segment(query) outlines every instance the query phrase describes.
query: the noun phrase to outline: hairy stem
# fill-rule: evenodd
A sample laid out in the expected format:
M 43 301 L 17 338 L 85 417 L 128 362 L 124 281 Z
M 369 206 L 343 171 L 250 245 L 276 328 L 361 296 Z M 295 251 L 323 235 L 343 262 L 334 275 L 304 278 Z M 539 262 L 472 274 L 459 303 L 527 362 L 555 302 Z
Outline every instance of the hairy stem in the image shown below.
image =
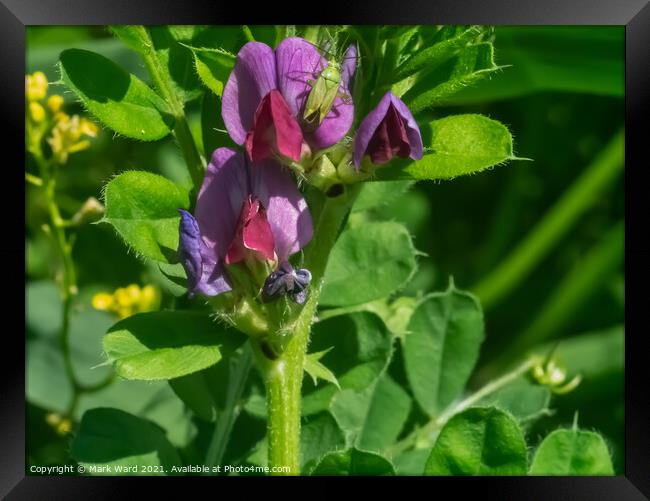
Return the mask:
M 183 103 L 176 92 L 168 72 L 159 59 L 148 31 L 145 27 L 139 26 L 141 38 L 145 41 L 144 49 L 141 53 L 142 58 L 156 88 L 160 94 L 170 107 L 174 118 L 174 126 L 173 131 L 183 155 L 194 186 L 194 191 L 198 192 L 204 177 L 204 165 L 185 116 Z
M 300 467 L 300 438 L 301 392 L 304 362 L 311 327 L 317 307 L 324 274 L 328 258 L 351 207 L 359 191 L 359 185 L 349 185 L 345 193 L 335 198 L 329 198 L 325 201 L 314 229 L 314 238 L 305 251 L 305 266 L 312 272 L 312 282 L 308 299 L 293 325 L 293 335 L 286 348 L 279 356 L 269 356 L 262 344 L 257 344 L 256 353 L 259 365 L 264 375 L 267 391 L 268 437 L 268 462 L 272 474 L 283 474 L 298 475 Z M 284 467 L 289 471 L 279 471 L 277 467 Z

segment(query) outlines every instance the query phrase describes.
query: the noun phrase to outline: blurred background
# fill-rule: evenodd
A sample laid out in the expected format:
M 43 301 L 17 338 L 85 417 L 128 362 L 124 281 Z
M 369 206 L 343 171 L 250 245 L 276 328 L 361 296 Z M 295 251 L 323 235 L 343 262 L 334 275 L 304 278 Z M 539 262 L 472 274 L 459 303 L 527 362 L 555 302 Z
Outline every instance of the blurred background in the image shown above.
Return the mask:
M 421 253 L 420 269 L 404 294 L 415 295 L 446 288 L 451 275 L 458 287 L 478 294 L 485 312 L 487 335 L 470 388 L 477 388 L 531 351 L 554 347 L 569 376 L 581 373 L 583 380 L 575 391 L 552 399 L 553 414 L 540 419 L 528 431 L 530 444 L 536 444 L 549 430 L 571 424 L 578 409 L 580 427 L 602 432 L 612 451 L 617 474 L 623 472 L 624 394 L 623 390 L 624 252 L 623 128 L 624 120 L 624 27 L 496 27 L 495 32 L 496 63 L 505 67 L 487 80 L 458 94 L 448 106 L 432 111 L 435 118 L 458 113 L 480 113 L 506 124 L 514 136 L 515 155 L 533 160 L 515 162 L 479 174 L 439 183 L 422 183 L 391 201 L 376 214 L 403 222 L 413 234 L 415 245 Z M 103 365 L 101 337 L 122 313 L 93 308 L 93 297 L 133 284 L 157 287 L 157 274 L 128 251 L 110 227 L 103 225 L 81 225 L 72 251 L 80 293 L 72 306 L 70 330 L 72 364 L 80 380 L 90 385 L 108 381 L 100 390 L 81 395 L 74 403 L 57 336 L 62 324 L 61 301 L 54 279 L 60 260 L 41 227 L 49 216 L 37 189 L 27 184 L 26 207 L 28 462 L 42 464 L 68 463 L 69 432 L 86 409 L 102 406 L 117 407 L 161 424 L 174 445 L 190 449 L 196 426 L 166 382 L 129 382 L 109 380 L 111 368 Z M 181 154 L 170 139 L 154 143 L 135 142 L 102 129 L 87 149 L 70 156 L 59 177 L 57 200 L 65 217 L 71 217 L 89 197 L 101 198 L 102 187 L 112 176 L 129 169 L 148 170 L 189 185 Z M 95 51 L 115 61 L 146 81 L 147 75 L 137 56 L 112 37 L 105 27 L 28 27 L 27 72 L 44 71 L 52 92 L 64 95 L 67 114 L 84 112 L 56 81 L 59 77 L 56 65 L 60 51 L 73 47 Z M 199 106 L 195 99 L 187 104 L 192 129 L 200 137 Z M 162 306 L 186 299 L 163 293 Z M 63 417 L 72 406 L 73 420 Z

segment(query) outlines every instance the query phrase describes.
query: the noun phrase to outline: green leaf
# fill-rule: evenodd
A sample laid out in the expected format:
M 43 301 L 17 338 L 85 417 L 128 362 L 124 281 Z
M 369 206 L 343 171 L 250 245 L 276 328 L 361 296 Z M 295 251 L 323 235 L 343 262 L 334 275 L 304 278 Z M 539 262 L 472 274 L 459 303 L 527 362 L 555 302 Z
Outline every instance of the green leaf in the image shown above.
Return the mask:
M 588 431 L 573 429 L 561 429 L 550 433 L 539 446 L 535 454 L 530 470 L 530 474 L 535 475 L 613 475 L 614 473 L 610 455 L 606 443 L 599 434 Z
M 331 411 L 338 424 L 345 433 L 349 443 L 365 450 L 382 451 L 396 440 L 402 430 L 411 410 L 411 397 L 385 372 L 377 381 L 361 391 L 350 389 L 344 390 L 334 396 L 331 405 Z
M 400 454 L 392 459 L 397 475 L 421 476 L 423 472 L 430 453 L 429 449 L 411 449 Z
M 413 312 L 408 325 L 408 332 L 403 341 L 406 374 L 411 388 L 418 403 L 430 415 L 438 414 L 461 394 L 478 358 L 480 346 L 484 338 L 483 314 L 477 299 L 470 294 L 456 289 L 452 283 L 446 292 L 432 294 L 424 299 Z
M 149 50 L 149 41 L 143 26 L 139 25 L 111 25 L 109 27 L 111 32 L 129 48 L 139 53 L 144 54 Z
M 217 418 L 219 413 L 224 411 L 233 412 L 233 408 L 240 403 L 236 401 L 241 397 L 241 392 L 248 376 L 250 361 L 245 358 L 251 355 L 240 351 L 232 353 L 219 363 L 197 372 L 169 380 L 170 385 L 178 397 L 200 418 L 213 423 Z
M 119 410 L 108 408 L 95 408 L 85 413 L 71 445 L 71 456 L 86 468 L 86 473 L 104 475 L 158 475 L 171 474 L 172 467 L 182 465 L 181 461 L 176 451 L 167 439 L 163 430 L 153 423 Z M 143 467 L 154 467 L 151 472 L 143 471 Z
M 405 85 L 398 85 L 393 89 L 398 96 L 403 94 L 402 98 L 412 112 L 416 114 L 428 108 L 439 106 L 446 104 L 454 94 L 467 87 L 475 84 L 501 68 L 494 63 L 494 46 L 489 42 L 482 42 L 465 48 L 457 57 L 446 64 L 438 71 L 428 74 L 405 92 Z
M 440 65 L 455 56 L 465 47 L 479 36 L 482 30 L 480 26 L 471 26 L 455 34 L 454 36 L 439 42 L 416 53 L 406 61 L 399 66 L 393 81 L 397 82 L 423 69 L 429 72 L 434 70 Z
M 492 407 L 474 407 L 466 410 L 452 417 L 442 429 L 432 450 L 424 471 L 425 475 L 526 475 L 527 459 L 526 445 L 522 431 L 514 418 L 503 411 Z
M 413 181 L 405 180 L 407 181 L 389 181 L 368 183 L 364 183 L 358 196 L 352 208 L 352 212 L 359 212 L 377 208 L 397 202 L 413 185 Z
M 538 92 L 567 92 L 617 97 L 624 97 L 624 65 L 625 29 L 621 26 L 497 26 L 495 30 L 495 48 L 500 61 L 513 66 L 495 79 L 489 79 L 476 86 L 467 88 L 450 97 L 447 104 L 454 105 L 467 105 L 514 98 Z
M 202 83 L 212 91 L 216 95 L 221 96 L 225 85 L 234 66 L 236 59 L 235 55 L 223 49 L 217 48 L 206 48 L 186 46 L 193 54 L 196 71 Z
M 321 295 L 321 304 L 331 306 L 346 306 L 364 303 L 387 296 L 404 286 L 416 269 L 415 253 L 409 233 L 402 225 L 391 222 L 367 223 L 361 230 L 350 228 L 343 232 L 332 250 L 325 273 L 323 289 Z
M 436 120 L 424 127 L 422 131 L 424 143 L 430 145 L 422 159 L 415 161 L 399 159 L 392 162 L 387 167 L 376 170 L 378 180 L 391 179 L 405 179 L 426 180 L 449 179 L 462 175 L 476 173 L 512 159 L 517 159 L 513 154 L 513 146 L 512 137 L 508 129 L 501 123 L 481 115 L 468 114 L 466 115 L 455 115 Z
M 522 422 L 527 422 L 548 413 L 551 394 L 548 387 L 535 384 L 530 381 L 525 377 L 520 377 L 504 387 L 479 401 L 477 405 L 494 406 L 507 411 Z
M 148 141 L 161 139 L 170 133 L 173 123 L 173 118 L 165 101 L 134 75 L 128 73 L 110 60 L 98 54 L 89 51 L 77 49 L 70 49 L 62 52 L 60 56 L 60 65 L 61 79 L 77 96 L 91 113 L 105 125 L 118 133 L 130 138 Z
M 161 71 L 165 72 L 167 80 L 171 82 L 174 90 L 179 97 L 184 101 L 189 101 L 201 96 L 201 91 L 199 80 L 194 69 L 194 58 L 192 52 L 185 46 L 176 39 L 174 35 L 179 35 L 179 30 L 172 31 L 170 27 L 166 26 L 153 26 L 147 28 L 150 34 L 159 63 Z
M 323 475 L 332 476 L 338 476 L 343 475 L 347 476 L 354 475 L 362 476 L 369 475 L 393 475 L 395 474 L 393 465 L 385 458 L 377 454 L 353 448 L 343 452 L 333 452 L 323 457 L 311 472 L 311 476 L 319 476 Z
M 301 460 L 303 472 L 309 471 L 323 456 L 334 451 L 345 448 L 345 439 L 344 435 L 333 418 L 329 413 L 324 412 L 313 417 L 310 417 L 301 427 Z
M 322 361 L 337 378 L 342 390 L 350 389 L 361 392 L 371 386 L 381 375 L 390 360 L 392 352 L 392 336 L 381 319 L 377 315 L 367 312 L 361 312 L 331 318 L 314 324 L 310 348 L 320 352 L 332 346 L 335 347 L 323 356 Z M 324 387 L 307 394 L 303 397 L 302 416 L 309 416 L 329 409 L 333 397 L 339 391 L 335 385 L 329 384 Z
M 172 379 L 196 372 L 211 366 L 221 360 L 224 351 L 231 352 L 244 341 L 244 336 L 234 330 L 227 330 L 204 313 L 184 311 L 161 311 L 134 315 L 119 322 L 112 327 L 104 338 L 103 346 L 109 360 L 113 365 L 118 375 L 126 379 L 151 380 Z
M 319 378 L 329 382 L 340 388 L 338 381 L 332 372 L 319 361 L 331 348 L 329 349 L 313 353 L 306 354 L 304 370 L 311 376 L 315 387 L 316 386 Z
M 110 181 L 106 187 L 105 193 L 106 215 L 102 221 L 110 223 L 127 243 L 142 256 L 167 263 L 176 261 L 178 242 L 179 208 L 187 209 L 189 205 L 188 192 L 161 176 L 141 171 L 130 171 L 122 174 Z
M 221 98 L 215 94 L 209 92 L 205 92 L 203 97 L 201 107 L 201 130 L 204 155 L 206 159 L 210 159 L 213 153 L 217 148 L 227 146 L 232 146 L 232 141 L 226 130 L 221 114 Z

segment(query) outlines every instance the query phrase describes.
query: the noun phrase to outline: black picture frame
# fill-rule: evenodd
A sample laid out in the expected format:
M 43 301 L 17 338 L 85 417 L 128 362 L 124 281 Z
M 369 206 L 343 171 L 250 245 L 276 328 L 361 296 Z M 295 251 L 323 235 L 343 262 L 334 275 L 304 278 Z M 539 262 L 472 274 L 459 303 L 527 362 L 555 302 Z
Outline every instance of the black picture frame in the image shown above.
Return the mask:
M 626 410 L 625 439 L 625 475 L 612 477 L 484 477 L 465 479 L 447 477 L 399 478 L 380 482 L 432 482 L 437 493 L 440 486 L 453 489 L 454 497 L 474 491 L 495 499 L 645 500 L 650 494 L 650 394 L 647 389 L 645 337 L 642 315 L 647 307 L 646 282 L 650 249 L 644 239 L 648 199 L 641 174 L 644 170 L 646 135 L 642 123 L 649 114 L 650 64 L 650 6 L 646 0 L 462 0 L 392 0 L 347 2 L 328 0 L 317 7 L 309 2 L 286 4 L 229 2 L 214 0 L 0 0 L 0 34 L 3 64 L 0 74 L 0 96 L 3 121 L 8 126 L 3 134 L 6 188 L 1 199 L 5 225 L 11 225 L 1 250 L 6 272 L 17 287 L 4 287 L 8 297 L 15 305 L 5 303 L 4 317 L 17 317 L 25 297 L 15 292 L 21 280 L 20 263 L 24 263 L 24 240 L 15 239 L 25 221 L 16 208 L 20 200 L 19 183 L 23 183 L 20 164 L 26 162 L 23 145 L 24 121 L 25 29 L 28 25 L 183 24 L 337 24 L 506 24 L 625 25 L 626 95 L 626 175 L 626 313 L 625 388 Z M 41 477 L 25 476 L 25 340 L 4 321 L 0 389 L 0 496 L 9 499 L 81 499 L 113 497 L 132 491 L 134 480 L 125 478 Z M 170 484 L 165 478 L 158 486 L 168 489 Z

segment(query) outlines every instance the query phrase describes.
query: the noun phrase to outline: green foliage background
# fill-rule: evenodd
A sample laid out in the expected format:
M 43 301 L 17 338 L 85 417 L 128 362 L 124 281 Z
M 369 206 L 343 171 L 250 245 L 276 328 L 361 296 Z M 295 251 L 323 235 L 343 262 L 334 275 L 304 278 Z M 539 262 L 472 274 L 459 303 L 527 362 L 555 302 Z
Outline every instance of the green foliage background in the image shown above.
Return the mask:
M 530 350 L 561 339 L 557 349 L 570 374 L 582 373 L 584 381 L 574 392 L 552 399 L 553 414 L 540 417 L 527 431 L 528 443 L 537 446 L 543 437 L 560 426 L 569 427 L 578 408 L 580 429 L 600 431 L 612 453 L 615 472 L 623 473 L 623 331 L 624 305 L 623 240 L 624 203 L 622 167 L 601 181 L 601 187 L 591 190 L 575 188 L 603 162 L 623 164 L 622 142 L 614 139 L 624 123 L 623 27 L 498 27 L 495 31 L 495 63 L 507 66 L 480 84 L 469 87 L 433 109 L 431 117 L 479 113 L 503 122 L 514 136 L 516 156 L 533 159 L 450 181 L 419 184 L 384 199 L 383 205 L 351 214 L 351 225 L 388 219 L 404 224 L 412 235 L 415 248 L 426 256 L 418 259 L 418 269 L 403 291 L 410 296 L 447 289 L 450 275 L 459 289 L 473 291 L 483 303 L 486 336 L 467 387 L 471 390 L 482 387 Z M 51 278 L 55 258 L 41 229 L 47 213 L 28 189 L 26 241 L 27 297 L 28 463 L 33 464 L 69 463 L 69 438 L 57 435 L 44 419 L 48 411 L 64 412 L 72 391 L 65 378 L 55 335 L 60 325 L 60 301 Z M 114 321 L 107 313 L 92 310 L 89 300 L 95 291 L 116 289 L 129 283 L 160 283 L 160 273 L 155 266 L 141 264 L 107 225 L 85 225 L 79 232 L 74 252 L 80 290 L 71 325 L 74 368 L 89 385 L 102 380 L 112 369 L 103 365 L 102 338 Z M 130 170 L 144 170 L 160 174 L 189 188 L 191 184 L 181 155 L 170 137 L 157 144 L 123 139 L 104 129 L 88 150 L 71 156 L 59 179 L 60 206 L 71 215 L 88 196 L 98 197 L 105 183 L 118 173 Z M 165 381 L 137 382 L 119 380 L 98 393 L 81 396 L 76 418 L 92 407 L 114 407 L 156 422 L 188 461 L 201 462 L 200 438 L 209 430 L 186 409 Z M 43 70 L 51 83 L 59 79 L 55 65 L 62 51 L 73 47 L 95 51 L 113 60 L 146 82 L 147 74 L 137 57 L 103 27 L 28 28 L 27 71 Z M 253 398 L 233 428 L 234 443 L 225 457 L 234 461 L 264 434 Z M 408 345 L 388 368 L 382 389 L 399 400 L 395 385 L 409 378 L 399 361 L 408 354 Z M 331 458 L 317 465 L 323 474 L 336 461 L 361 472 L 366 460 L 353 450 L 344 458 Z M 199 102 L 188 95 L 190 126 L 199 137 L 201 127 Z M 337 306 L 345 289 L 323 296 L 324 305 Z M 70 93 L 64 94 L 70 112 L 83 110 Z M 187 298 L 168 296 L 164 305 L 184 306 Z M 426 467 L 446 471 L 444 465 L 430 463 Z M 362 431 L 358 443 L 373 439 Z M 411 410 L 408 420 L 418 421 L 417 412 Z M 51 89 L 64 93 L 64 86 Z

